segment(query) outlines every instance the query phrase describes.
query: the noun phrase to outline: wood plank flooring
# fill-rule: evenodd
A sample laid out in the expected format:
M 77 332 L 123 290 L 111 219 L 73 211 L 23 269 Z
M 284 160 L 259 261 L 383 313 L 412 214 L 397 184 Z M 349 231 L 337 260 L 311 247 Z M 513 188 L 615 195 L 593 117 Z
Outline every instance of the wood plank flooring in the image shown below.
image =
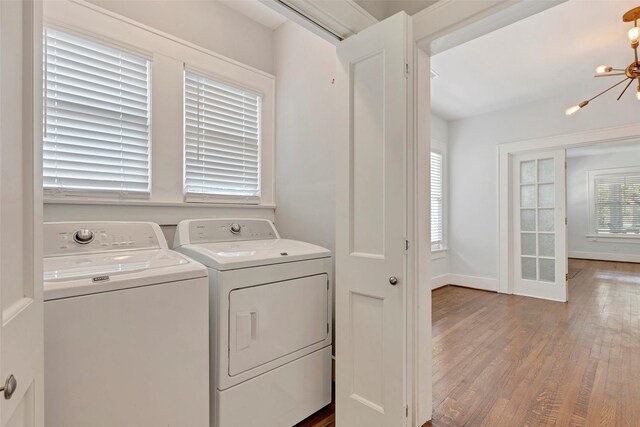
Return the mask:
M 570 260 L 569 303 L 565 304 L 522 297 L 504 295 L 450 286 L 433 291 L 433 415 L 432 426 L 489 426 L 493 427 L 546 426 L 640 426 L 640 264 L 634 264 L 579 260 Z M 329 407 L 301 423 L 297 427 L 334 427 L 333 408 Z

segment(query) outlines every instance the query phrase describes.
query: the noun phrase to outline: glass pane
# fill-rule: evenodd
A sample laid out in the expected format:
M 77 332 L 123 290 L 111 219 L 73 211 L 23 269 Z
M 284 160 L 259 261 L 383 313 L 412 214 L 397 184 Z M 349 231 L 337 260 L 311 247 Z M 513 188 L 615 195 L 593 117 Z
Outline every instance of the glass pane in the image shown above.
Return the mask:
M 525 185 L 521 187 L 521 207 L 536 207 L 536 196 L 535 191 L 536 185 Z
M 536 178 L 535 161 L 534 160 L 530 161 L 520 162 L 520 184 L 530 184 L 536 182 Z
M 538 223 L 539 231 L 554 231 L 554 209 L 539 209 L 538 214 Z
M 553 157 L 548 159 L 542 159 L 538 161 L 538 182 L 544 182 L 548 183 L 550 182 L 554 182 L 554 161 Z
M 551 282 L 555 282 L 555 260 L 551 259 L 539 259 L 540 275 L 540 280 L 545 281 Z
M 521 233 L 521 255 L 525 255 L 536 256 L 536 233 Z
M 537 280 L 536 267 L 536 258 L 529 258 L 521 257 L 522 267 L 522 279 Z
M 521 209 L 521 221 L 520 225 L 521 231 L 536 231 L 535 213 L 535 209 Z
M 543 256 L 554 257 L 555 255 L 555 234 L 539 234 L 539 256 Z
M 538 207 L 553 207 L 554 205 L 555 194 L 554 184 L 543 184 L 538 186 Z

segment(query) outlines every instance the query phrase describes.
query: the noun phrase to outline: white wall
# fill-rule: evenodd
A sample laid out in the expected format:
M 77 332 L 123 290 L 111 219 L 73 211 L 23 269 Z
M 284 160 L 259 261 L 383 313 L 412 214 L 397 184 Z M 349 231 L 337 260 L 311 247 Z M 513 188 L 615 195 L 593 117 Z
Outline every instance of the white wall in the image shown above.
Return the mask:
M 335 106 L 336 102 L 333 81 L 335 76 L 336 56 L 335 46 L 289 20 L 275 31 L 276 117 L 276 199 L 275 224 L 282 237 L 309 242 L 326 248 L 335 253 L 335 146 L 337 142 L 333 129 Z M 335 302 L 332 315 L 335 319 Z
M 605 149 L 601 154 L 575 157 L 568 157 L 567 162 L 567 203 L 568 225 L 568 248 L 570 257 L 640 262 L 640 241 L 636 240 L 622 239 L 613 242 L 606 238 L 588 238 L 596 234 L 589 228 L 589 211 L 588 174 L 589 170 L 610 169 L 640 166 L 640 147 L 633 151 L 615 152 L 608 153 Z
M 335 103 L 335 88 L 333 81 L 335 75 L 336 57 L 335 46 L 297 25 L 289 21 L 275 30 L 276 120 L 276 204 L 275 219 L 277 228 L 283 237 L 311 242 L 335 251 L 335 149 L 336 140 L 333 130 Z
M 269 73 L 273 73 L 273 30 L 262 25 L 214 0 L 207 1 L 199 0 L 89 0 L 89 2 L 149 26 L 168 33 L 212 51 Z
M 497 168 L 497 145 L 521 140 L 558 135 L 615 126 L 637 122 L 637 101 L 632 94 L 627 93 L 618 103 L 610 97 L 604 97 L 594 102 L 574 116 L 568 117 L 564 114 L 565 107 L 576 103 L 575 99 L 562 96 L 470 118 L 449 122 L 449 167 L 450 187 L 449 210 L 449 252 L 451 273 L 493 280 L 497 279 L 497 255 L 498 251 L 497 230 L 498 225 Z

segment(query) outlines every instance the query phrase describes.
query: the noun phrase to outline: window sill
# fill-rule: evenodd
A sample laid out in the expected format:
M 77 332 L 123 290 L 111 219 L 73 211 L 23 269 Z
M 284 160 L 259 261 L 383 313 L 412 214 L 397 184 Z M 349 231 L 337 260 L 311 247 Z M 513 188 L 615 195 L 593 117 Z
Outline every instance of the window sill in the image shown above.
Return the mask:
M 446 257 L 448 249 L 446 248 L 442 248 L 440 249 L 432 250 L 431 253 L 431 259 L 434 260 L 442 259 Z
M 591 242 L 598 242 L 621 243 L 630 243 L 634 244 L 640 242 L 640 234 L 636 235 L 607 235 L 598 234 L 594 235 L 586 235 L 586 239 Z
M 275 204 L 224 203 L 206 203 L 200 202 L 196 203 L 190 202 L 159 202 L 147 200 L 143 200 L 127 199 L 129 200 L 116 199 L 62 198 L 58 198 L 44 197 L 44 204 L 79 205 L 98 205 L 137 206 L 160 207 L 178 207 L 201 208 L 225 208 L 270 209 L 275 209 Z

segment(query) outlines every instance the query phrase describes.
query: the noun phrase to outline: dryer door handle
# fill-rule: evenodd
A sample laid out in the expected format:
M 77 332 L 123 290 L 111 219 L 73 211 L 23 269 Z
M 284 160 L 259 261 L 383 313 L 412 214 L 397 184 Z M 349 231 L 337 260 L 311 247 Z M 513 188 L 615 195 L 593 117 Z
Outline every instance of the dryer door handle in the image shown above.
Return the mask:
M 255 311 L 236 312 L 236 353 L 252 346 L 256 341 L 257 317 L 257 312 Z

